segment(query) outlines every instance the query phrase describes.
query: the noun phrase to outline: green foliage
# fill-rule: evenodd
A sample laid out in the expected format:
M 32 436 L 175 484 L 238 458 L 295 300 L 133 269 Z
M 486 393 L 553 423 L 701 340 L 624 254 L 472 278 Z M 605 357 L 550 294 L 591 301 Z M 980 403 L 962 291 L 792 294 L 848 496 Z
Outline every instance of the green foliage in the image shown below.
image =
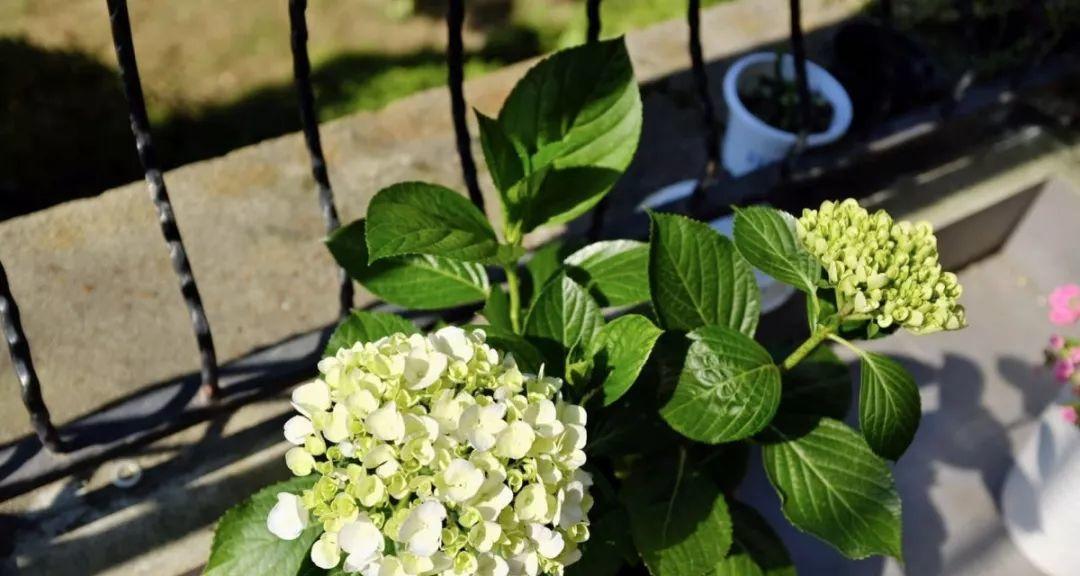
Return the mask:
M 622 567 L 637 556 L 631 536 L 627 529 L 629 519 L 625 509 L 618 507 L 601 515 L 590 524 L 590 539 L 582 545 L 582 559 L 568 567 L 566 571 L 566 576 L 616 576 Z
M 542 224 L 566 222 L 584 213 L 603 197 L 630 163 L 636 149 L 642 121 L 641 100 L 624 42 L 621 38 L 573 48 L 557 53 L 534 66 L 514 88 L 496 119 L 479 116 L 480 134 L 486 161 L 502 200 L 507 217 L 508 238 L 512 240 Z
M 631 314 L 616 319 L 602 328 L 592 343 L 594 367 L 594 374 L 601 373 L 600 386 L 603 392 L 603 405 L 608 406 L 615 402 L 627 392 L 637 379 L 662 331 L 649 320 L 643 316 Z
M 740 253 L 754 266 L 773 277 L 800 290 L 810 293 L 815 291 L 823 270 L 815 258 L 801 246 L 796 233 L 796 219 L 789 214 L 763 206 L 752 206 L 737 210 L 734 222 L 734 241 Z
M 481 313 L 490 325 L 504 331 L 513 331 L 510 315 L 510 303 L 508 293 L 500 286 L 491 286 L 488 298 Z
M 368 207 L 366 239 L 370 262 L 393 256 L 424 254 L 472 262 L 484 262 L 494 260 L 499 253 L 498 239 L 485 216 L 465 197 L 449 189 L 437 185 L 419 182 L 404 182 L 387 187 L 376 194 Z
M 579 345 L 586 349 L 602 328 L 604 320 L 597 305 L 583 288 L 564 274 L 560 274 L 547 284 L 526 317 L 524 332 L 543 354 L 547 362 L 547 367 L 553 374 L 562 375 L 568 362 L 570 351 Z
M 779 413 L 785 415 L 821 416 L 841 420 L 845 418 L 850 408 L 852 388 L 851 375 L 848 368 L 830 348 L 822 346 L 817 348 L 795 367 L 782 375 L 783 386 Z
M 867 352 L 861 354 L 860 371 L 860 391 L 859 414 L 861 431 L 870 447 L 879 455 L 890 460 L 897 460 L 904 453 L 914 437 L 921 418 L 921 406 L 918 388 L 912 376 L 897 362 L 883 355 Z
M 716 566 L 714 576 L 795 576 L 796 570 L 782 541 L 763 518 L 753 508 L 732 500 L 729 504 L 733 526 L 733 544 L 729 556 Z
M 784 422 L 782 427 L 772 426 L 771 431 L 778 441 L 763 446 L 763 461 L 768 477 L 780 496 L 785 516 L 796 527 L 828 542 L 849 558 L 858 559 L 880 554 L 901 558 L 901 506 L 888 465 L 870 450 L 862 436 L 837 420 L 823 418 L 816 421 L 793 420 Z
M 677 465 L 667 458 L 662 466 L 639 471 L 630 477 L 624 492 L 630 514 L 630 526 L 635 544 L 650 573 L 656 576 L 701 576 L 711 571 L 725 558 L 732 544 L 732 525 L 724 495 L 706 475 L 681 459 Z
M 545 285 L 563 266 L 562 262 L 567 248 L 563 242 L 556 241 L 546 244 L 535 252 L 525 265 L 530 281 L 530 304 L 535 302 Z
M 512 354 L 521 370 L 526 372 L 537 373 L 544 362 L 544 358 L 538 349 L 525 339 L 509 330 L 487 325 L 476 327 L 484 330 L 487 336 L 487 343 L 496 349 Z
M 779 405 L 781 390 L 780 372 L 767 351 L 750 338 L 735 330 L 721 326 L 708 326 L 689 333 L 688 337 L 693 341 L 687 354 L 685 363 L 673 396 L 661 410 L 661 416 L 677 431 L 691 439 L 712 444 L 734 441 L 750 437 L 765 427 L 771 420 Z
M 357 310 L 340 322 L 331 336 L 324 351 L 324 357 L 333 355 L 342 348 L 348 348 L 359 342 L 371 342 L 396 333 L 412 334 L 417 332 L 417 328 L 412 322 L 394 314 L 362 311 Z
M 489 285 L 486 273 L 481 265 L 428 255 L 415 255 L 386 258 L 369 264 L 365 236 L 365 221 L 359 220 L 332 233 L 326 242 L 335 260 L 370 292 L 388 302 L 415 310 L 429 310 L 457 306 L 484 301 L 488 295 Z
M 675 215 L 651 213 L 652 223 L 649 259 L 649 283 L 653 306 L 664 329 L 687 331 L 708 325 L 728 326 L 752 337 L 756 329 L 760 308 L 760 296 L 751 268 L 728 239 L 703 223 Z
M 289 541 L 281 540 L 267 529 L 266 523 L 268 514 L 277 501 L 277 494 L 283 492 L 296 494 L 312 486 L 316 480 L 312 477 L 305 477 L 278 483 L 262 489 L 223 515 L 216 528 L 208 562 L 204 570 L 204 576 L 248 576 L 254 574 L 265 576 L 295 576 L 307 559 L 309 550 L 322 532 L 322 526 L 314 522 L 295 540 Z
M 649 248 L 647 243 L 627 240 L 600 241 L 582 248 L 565 259 L 564 263 L 571 270 L 570 274 L 582 284 L 593 296 L 601 306 L 628 306 L 646 302 L 650 299 L 648 273 L 648 262 Z

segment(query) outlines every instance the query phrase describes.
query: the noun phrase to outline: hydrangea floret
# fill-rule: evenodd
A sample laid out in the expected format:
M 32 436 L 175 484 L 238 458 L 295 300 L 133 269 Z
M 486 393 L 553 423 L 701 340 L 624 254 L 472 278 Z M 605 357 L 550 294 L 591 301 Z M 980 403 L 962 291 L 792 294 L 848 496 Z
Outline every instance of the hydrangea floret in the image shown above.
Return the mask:
M 962 289 L 955 274 L 943 271 L 938 257 L 937 242 L 932 226 L 926 222 L 895 221 L 883 209 L 871 214 L 852 198 L 839 203 L 825 201 L 818 210 L 806 209 L 797 221 L 796 228 L 799 240 L 827 271 L 829 284 L 836 287 L 838 313 L 844 318 L 872 320 L 882 329 L 896 325 L 918 334 L 963 328 L 966 324 L 964 308 L 958 303 Z
M 284 425 L 285 438 L 293 445 L 284 458 L 295 476 L 319 475 L 313 487 L 300 494 L 281 493 L 266 522 L 270 531 L 282 539 L 297 539 L 310 523 L 320 523 L 324 531 L 309 553 L 317 567 L 373 576 L 479 575 L 484 576 L 562 574 L 564 567 L 581 557 L 577 546 L 588 538 L 591 477 L 583 471 L 586 415 L 584 409 L 561 399 L 562 380 L 542 374 L 522 374 L 513 357 L 486 345 L 484 331 L 447 327 L 426 336 L 398 334 L 343 349 L 319 362 L 320 378 L 296 388 L 291 399 L 298 413 Z

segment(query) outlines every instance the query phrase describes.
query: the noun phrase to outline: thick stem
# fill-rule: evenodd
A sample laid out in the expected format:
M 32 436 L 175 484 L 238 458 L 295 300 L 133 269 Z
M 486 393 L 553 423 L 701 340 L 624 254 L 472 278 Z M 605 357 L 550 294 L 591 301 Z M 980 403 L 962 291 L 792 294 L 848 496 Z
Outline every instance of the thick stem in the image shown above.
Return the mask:
M 807 340 L 803 342 L 800 346 L 785 359 L 780 366 L 783 371 L 788 371 L 795 367 L 800 362 L 813 351 L 827 338 L 832 334 L 833 327 L 829 326 L 818 326 Z
M 521 334 L 520 315 L 521 306 L 520 301 L 520 284 L 517 272 L 513 264 L 503 266 L 506 274 L 509 294 L 510 314 L 511 327 L 516 334 Z

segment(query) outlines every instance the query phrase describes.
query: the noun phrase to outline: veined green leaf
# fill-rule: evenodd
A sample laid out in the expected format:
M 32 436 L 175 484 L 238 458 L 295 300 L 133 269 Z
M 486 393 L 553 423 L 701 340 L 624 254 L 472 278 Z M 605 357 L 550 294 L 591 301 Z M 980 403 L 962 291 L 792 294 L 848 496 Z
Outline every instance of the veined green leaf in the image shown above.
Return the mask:
M 796 576 L 796 570 L 782 541 L 759 513 L 751 507 L 733 500 L 729 505 L 733 526 L 733 543 L 731 551 L 727 558 L 717 565 L 714 576 Z
M 763 446 L 763 462 L 770 480 L 780 496 L 785 517 L 796 527 L 831 544 L 847 557 L 857 559 L 880 554 L 901 558 L 901 506 L 888 465 L 869 448 L 862 436 L 836 420 L 825 418 L 797 423 L 810 430 L 789 431 L 783 423 L 769 427 L 776 440 Z
M 368 206 L 366 241 L 371 263 L 387 257 L 406 255 L 431 255 L 471 262 L 493 261 L 499 254 L 499 244 L 494 232 L 483 213 L 466 198 L 450 189 L 438 185 L 420 182 L 404 182 L 384 188 L 375 195 Z
M 623 396 L 635 382 L 648 359 L 655 343 L 663 332 L 644 316 L 631 314 L 616 319 L 602 328 L 593 344 L 594 374 L 598 373 L 602 376 L 603 402 L 605 406 L 609 406 Z
M 722 326 L 708 326 L 687 334 L 692 341 L 673 396 L 661 410 L 661 415 L 672 428 L 690 439 L 713 444 L 738 440 L 749 437 L 761 430 L 771 421 L 779 405 L 781 392 L 780 372 L 767 351 L 749 337 L 735 330 Z
M 703 223 L 675 215 L 652 213 L 652 225 L 649 259 L 649 282 L 653 306 L 664 329 L 689 331 L 707 325 L 729 326 L 751 337 L 756 329 L 760 310 L 760 295 L 750 266 L 735 249 L 731 241 Z
M 394 314 L 363 311 L 357 310 L 340 322 L 329 340 L 324 352 L 324 357 L 333 355 L 342 348 L 348 348 L 359 342 L 373 342 L 383 337 L 398 333 L 412 334 L 418 331 L 416 327 L 411 321 Z
M 223 515 L 216 528 L 209 558 L 203 574 L 207 576 L 248 576 L 254 574 L 265 576 L 296 576 L 307 558 L 311 547 L 323 531 L 320 523 L 313 521 L 297 540 L 287 541 L 280 539 L 267 529 L 268 514 L 277 501 L 277 494 L 283 492 L 298 494 L 314 485 L 314 477 L 303 477 L 272 485 L 259 491 Z
M 790 214 L 766 206 L 753 206 L 737 210 L 734 222 L 734 240 L 739 252 L 753 265 L 772 277 L 808 293 L 814 292 L 822 273 L 821 265 L 800 243 L 797 237 L 795 219 Z
M 521 336 L 514 333 L 510 330 L 506 330 L 490 325 L 473 325 L 468 328 L 476 328 L 484 330 L 487 344 L 492 347 L 505 353 L 512 353 L 519 368 L 523 372 L 536 374 L 545 360 L 538 349 Z
M 495 285 L 490 288 L 489 296 L 481 313 L 490 325 L 504 331 L 512 332 L 512 324 L 510 316 L 510 309 L 509 296 L 501 286 Z
M 374 295 L 388 302 L 411 309 L 428 310 L 452 307 L 486 301 L 489 288 L 488 278 L 482 265 L 433 256 L 403 256 L 388 258 L 369 264 L 365 236 L 365 220 L 359 220 L 333 232 L 325 242 L 337 262 L 356 280 Z
M 571 269 L 571 273 L 594 297 L 601 306 L 628 306 L 648 301 L 650 297 L 648 271 L 649 248 L 647 243 L 628 240 L 598 241 L 579 250 L 565 259 L 564 263 Z
M 861 431 L 870 447 L 879 455 L 890 460 L 898 460 L 913 440 L 921 418 L 921 403 L 918 388 L 912 376 L 899 363 L 884 355 L 863 351 L 860 364 L 860 394 L 859 411 Z
M 566 222 L 585 212 L 603 197 L 630 163 L 637 146 L 642 122 L 640 95 L 623 38 L 581 45 L 561 51 L 537 64 L 515 86 L 499 114 L 498 129 L 481 119 L 481 137 L 486 159 L 504 204 L 509 223 L 519 223 L 524 233 L 546 223 Z
M 568 246 L 561 240 L 556 240 L 544 245 L 533 253 L 530 259 L 526 262 L 525 267 L 528 273 L 530 282 L 530 305 L 536 301 L 544 287 L 559 271 L 563 266 L 562 262 L 568 251 Z
M 627 563 L 627 557 L 636 555 L 632 539 L 626 528 L 629 522 L 627 512 L 620 507 L 610 511 L 590 523 L 590 539 L 581 545 L 582 556 L 579 561 L 566 567 L 566 576 L 616 576 L 621 568 Z
M 652 576 L 701 576 L 710 572 L 725 558 L 732 544 L 732 525 L 725 499 L 720 489 L 701 472 L 682 462 L 676 467 L 666 464 L 634 473 L 628 481 L 624 495 L 630 515 L 630 526 L 634 541 Z
M 543 354 L 548 363 L 548 369 L 557 371 L 560 376 L 564 370 L 570 350 L 580 345 L 587 349 L 604 324 L 599 308 L 584 289 L 563 273 L 547 284 L 526 318 L 524 333 Z

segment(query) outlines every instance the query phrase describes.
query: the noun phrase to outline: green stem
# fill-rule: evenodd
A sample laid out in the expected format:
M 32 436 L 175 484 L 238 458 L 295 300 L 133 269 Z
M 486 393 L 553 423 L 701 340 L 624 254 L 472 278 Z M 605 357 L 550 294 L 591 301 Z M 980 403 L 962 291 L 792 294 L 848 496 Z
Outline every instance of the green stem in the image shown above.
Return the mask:
M 520 283 L 514 264 L 503 266 L 507 278 L 510 306 L 510 315 L 511 327 L 516 334 L 521 334 L 520 315 L 521 308 L 520 297 Z
M 846 347 L 852 351 L 857 355 L 861 357 L 865 357 L 865 352 L 861 349 L 855 345 L 843 338 L 834 334 L 830 334 L 828 337 L 829 339 Z
M 831 326 L 818 326 L 807 340 L 803 342 L 800 346 L 785 359 L 780 366 L 783 371 L 788 371 L 793 368 L 822 343 L 827 338 L 831 335 L 834 328 Z

